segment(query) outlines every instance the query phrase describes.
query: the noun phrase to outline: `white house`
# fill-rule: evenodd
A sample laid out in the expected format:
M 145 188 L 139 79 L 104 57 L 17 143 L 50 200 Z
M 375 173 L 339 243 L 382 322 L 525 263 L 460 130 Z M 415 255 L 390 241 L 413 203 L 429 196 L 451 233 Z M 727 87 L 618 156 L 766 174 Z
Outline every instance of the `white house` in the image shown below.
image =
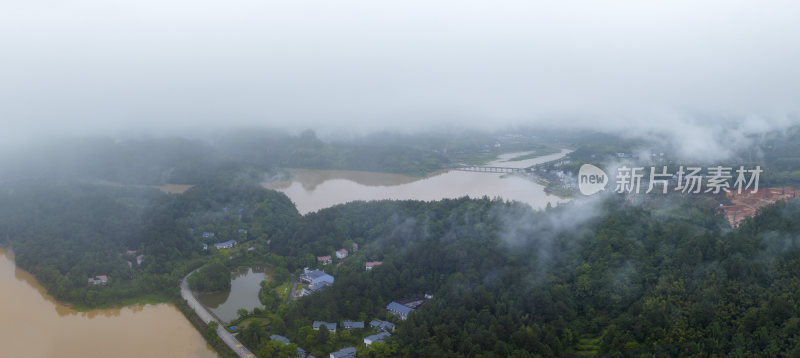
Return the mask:
M 340 259 L 342 259 L 348 256 L 348 251 L 345 249 L 341 249 L 336 251 L 336 257 Z

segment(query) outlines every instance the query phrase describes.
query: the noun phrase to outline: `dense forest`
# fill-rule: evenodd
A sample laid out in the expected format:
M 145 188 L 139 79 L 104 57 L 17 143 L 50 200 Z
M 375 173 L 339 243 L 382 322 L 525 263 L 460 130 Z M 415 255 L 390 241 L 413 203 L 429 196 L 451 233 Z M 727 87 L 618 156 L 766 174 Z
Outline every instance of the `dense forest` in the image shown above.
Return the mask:
M 394 319 L 383 310 L 388 301 L 430 293 L 434 296 L 403 322 L 389 344 L 359 348 L 366 355 L 426 356 L 558 356 L 582 354 L 625 355 L 707 356 L 713 353 L 729 355 L 792 354 L 800 342 L 798 299 L 798 248 L 796 238 L 800 225 L 800 202 L 778 203 L 732 232 L 711 206 L 682 198 L 645 208 L 612 197 L 591 207 L 561 207 L 537 213 L 521 205 L 486 199 L 445 200 L 433 203 L 387 201 L 341 205 L 306 216 L 274 247 L 294 269 L 311 264 L 309 254 L 321 254 L 343 245 L 344 240 L 355 239 L 363 248 L 336 267 L 322 267 L 337 277 L 333 287 L 301 299 L 280 311 L 283 321 L 278 332 L 291 338 L 293 343 L 319 354 L 357 343 L 359 332 L 326 334 L 311 330 L 311 321 Z M 364 261 L 383 260 L 383 265 L 365 272 Z

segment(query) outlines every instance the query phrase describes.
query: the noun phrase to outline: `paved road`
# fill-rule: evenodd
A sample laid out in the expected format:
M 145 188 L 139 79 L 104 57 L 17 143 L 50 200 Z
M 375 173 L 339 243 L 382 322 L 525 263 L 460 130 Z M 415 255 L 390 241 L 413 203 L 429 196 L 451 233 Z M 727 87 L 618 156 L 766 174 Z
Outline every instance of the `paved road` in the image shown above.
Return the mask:
M 245 347 L 229 332 L 225 328 L 225 324 L 216 319 L 197 299 L 192 293 L 188 284 L 187 279 L 194 271 L 181 280 L 181 294 L 191 308 L 195 310 L 196 314 L 207 324 L 212 321 L 214 321 L 218 323 L 217 333 L 224 343 L 230 347 L 239 357 L 246 358 L 252 358 L 256 356 Z

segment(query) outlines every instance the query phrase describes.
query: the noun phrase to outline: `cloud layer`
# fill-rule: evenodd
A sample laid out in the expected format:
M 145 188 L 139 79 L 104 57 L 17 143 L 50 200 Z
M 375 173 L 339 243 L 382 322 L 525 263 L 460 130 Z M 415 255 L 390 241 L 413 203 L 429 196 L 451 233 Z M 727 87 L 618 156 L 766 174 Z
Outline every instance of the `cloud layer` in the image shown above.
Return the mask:
M 800 74 L 800 23 L 795 20 L 800 4 L 794 1 L 580 1 L 576 0 L 430 1 L 337 1 L 79 0 L 67 2 L 34 0 L 0 3 L 0 119 L 6 134 L 132 130 L 178 130 L 201 126 L 254 125 L 333 128 L 390 129 L 455 124 L 484 128 L 517 124 L 569 125 L 637 132 L 679 133 L 684 129 L 711 129 L 797 121 Z

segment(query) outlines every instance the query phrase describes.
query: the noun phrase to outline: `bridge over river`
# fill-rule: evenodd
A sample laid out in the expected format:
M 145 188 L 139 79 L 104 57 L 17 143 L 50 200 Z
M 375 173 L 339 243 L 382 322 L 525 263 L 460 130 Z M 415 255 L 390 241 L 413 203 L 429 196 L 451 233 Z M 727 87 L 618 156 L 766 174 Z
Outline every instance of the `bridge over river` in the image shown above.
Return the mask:
M 523 168 L 504 167 L 496 166 L 456 166 L 451 169 L 462 171 L 478 172 L 493 173 L 506 173 L 525 172 L 529 172 L 530 170 Z
M 240 358 L 252 358 L 256 356 L 244 346 L 234 335 L 227 331 L 225 323 L 220 321 L 199 302 L 190 289 L 188 283 L 188 278 L 194 271 L 184 277 L 180 284 L 182 297 L 186 300 L 188 304 L 203 321 L 207 324 L 212 321 L 214 321 L 218 323 L 217 333 L 224 343 L 230 347 Z

